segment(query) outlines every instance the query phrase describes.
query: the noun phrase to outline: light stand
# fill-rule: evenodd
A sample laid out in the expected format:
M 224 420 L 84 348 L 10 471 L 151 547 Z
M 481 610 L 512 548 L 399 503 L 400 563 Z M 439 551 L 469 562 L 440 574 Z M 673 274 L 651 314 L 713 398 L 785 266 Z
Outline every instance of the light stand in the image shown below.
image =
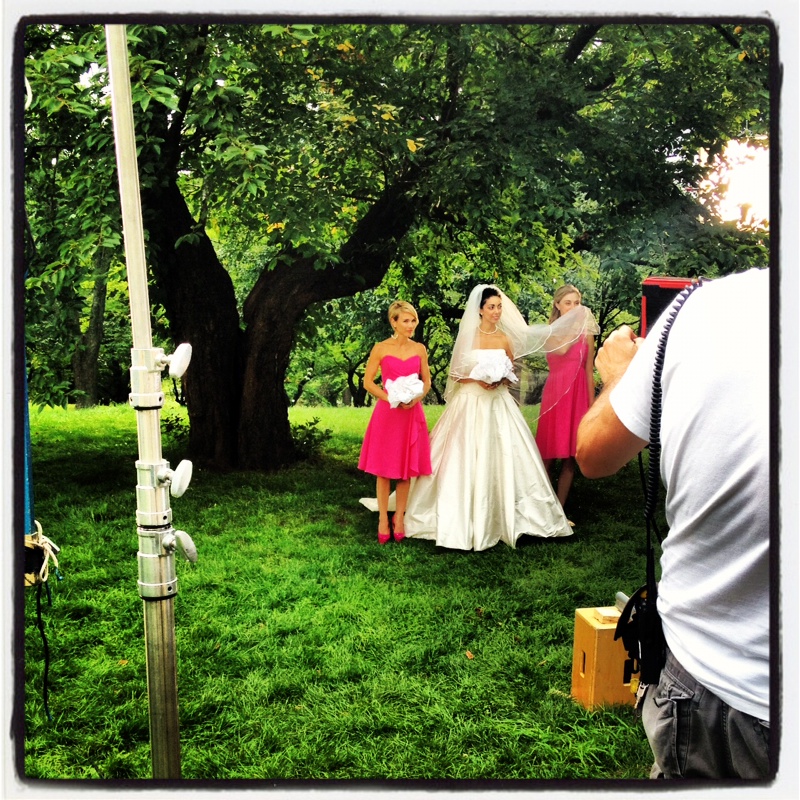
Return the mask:
M 138 588 L 143 601 L 153 778 L 180 778 L 180 752 L 174 619 L 174 598 L 177 592 L 175 565 L 176 551 L 192 562 L 198 558 L 193 544 L 186 532 L 173 530 L 169 495 L 180 496 L 186 489 L 191 478 L 192 464 L 183 460 L 174 471 L 163 457 L 161 449 L 160 410 L 163 406 L 162 371 L 167 365 L 171 376 L 180 377 L 188 366 L 192 347 L 185 342 L 170 356 L 152 345 L 150 310 L 130 83 L 126 29 L 125 25 L 106 25 L 106 33 L 113 118 L 133 337 L 130 402 L 136 411 L 139 455 L 135 465 L 137 474 Z

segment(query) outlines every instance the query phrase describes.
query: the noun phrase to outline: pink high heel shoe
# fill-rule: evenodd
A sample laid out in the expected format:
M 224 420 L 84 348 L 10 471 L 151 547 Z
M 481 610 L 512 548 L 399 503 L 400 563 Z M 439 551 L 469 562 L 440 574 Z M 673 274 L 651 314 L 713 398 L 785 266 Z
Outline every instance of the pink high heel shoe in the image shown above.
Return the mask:
M 393 533 L 394 539 L 397 543 L 401 541 L 406 537 L 404 531 L 397 531 L 394 527 L 394 514 L 391 519 L 391 525 Z
M 389 542 L 391 537 L 391 533 L 381 533 L 379 529 L 377 535 L 378 541 L 380 545 L 384 545 Z

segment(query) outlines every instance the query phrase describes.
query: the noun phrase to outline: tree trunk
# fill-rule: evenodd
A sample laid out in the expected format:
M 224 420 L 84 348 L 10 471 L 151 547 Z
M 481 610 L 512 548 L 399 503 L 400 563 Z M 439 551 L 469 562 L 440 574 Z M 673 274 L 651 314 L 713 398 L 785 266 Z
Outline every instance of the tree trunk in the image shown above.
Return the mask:
M 76 392 L 75 404 L 77 408 L 87 408 L 96 405 L 98 401 L 98 357 L 103 337 L 108 275 L 110 264 L 110 249 L 100 247 L 96 257 L 97 273 L 93 289 L 89 320 L 86 332 L 80 336 L 72 358 L 73 379 Z
M 310 368 L 299 382 L 295 389 L 294 395 L 290 398 L 289 403 L 293 406 L 297 404 L 302 396 L 306 385 L 308 384 L 313 377 L 313 366 Z
M 227 470 L 238 466 L 236 445 L 241 391 L 241 333 L 233 284 L 204 231 L 199 231 L 177 186 L 170 182 L 162 188 L 145 190 L 142 194 L 154 272 L 160 292 L 157 297 L 164 303 L 175 343 L 188 342 L 192 345 L 192 359 L 183 381 L 190 424 L 190 432 L 187 456 L 199 465 Z M 195 233 L 194 241 L 175 244 L 181 237 Z
M 349 402 L 345 404 L 351 404 L 355 407 L 364 407 L 368 394 L 363 385 L 363 373 L 367 362 L 367 358 L 363 358 L 354 364 L 348 360 L 347 365 L 347 394 Z
M 348 372 L 347 380 L 350 396 L 354 407 L 365 407 L 368 394 L 363 385 L 363 372 L 358 372 L 356 368 L 351 368 Z

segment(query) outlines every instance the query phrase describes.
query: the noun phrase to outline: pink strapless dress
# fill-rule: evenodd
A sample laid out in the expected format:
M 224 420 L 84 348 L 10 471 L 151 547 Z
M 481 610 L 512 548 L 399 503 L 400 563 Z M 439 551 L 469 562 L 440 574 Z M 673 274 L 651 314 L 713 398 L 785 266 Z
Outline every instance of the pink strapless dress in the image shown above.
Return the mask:
M 430 447 L 427 424 L 422 406 L 419 402 L 410 409 L 392 408 L 387 401 L 378 398 L 366 430 L 358 465 L 359 469 L 374 475 L 391 479 L 404 480 L 431 473 Z M 392 355 L 382 357 L 380 369 L 382 382 L 413 374 L 419 375 L 421 364 L 420 357 L 416 355 L 404 360 Z
M 586 377 L 586 365 L 588 354 L 588 341 L 583 337 L 564 354 L 548 353 L 547 360 L 550 371 L 544 387 L 536 436 L 536 442 L 542 459 L 575 457 L 578 425 L 589 408 L 588 383 Z

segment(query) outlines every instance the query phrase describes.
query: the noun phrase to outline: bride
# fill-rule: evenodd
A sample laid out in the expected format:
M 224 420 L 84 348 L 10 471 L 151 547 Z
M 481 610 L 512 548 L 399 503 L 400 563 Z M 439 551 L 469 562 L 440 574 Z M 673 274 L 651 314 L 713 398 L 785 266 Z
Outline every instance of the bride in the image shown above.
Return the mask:
M 529 427 L 508 388 L 518 380 L 513 370 L 513 360 L 537 351 L 566 350 L 585 330 L 592 315 L 585 309 L 565 315 L 553 325 L 528 325 L 512 301 L 497 286 L 481 284 L 472 291 L 462 319 L 452 355 L 445 395 L 447 406 L 430 435 L 432 474 L 413 480 L 404 519 L 395 516 L 394 525 L 411 538 L 433 539 L 438 546 L 466 550 L 484 550 L 502 541 L 513 548 L 521 535 L 551 537 L 571 535 L 570 525 L 554 492 Z

